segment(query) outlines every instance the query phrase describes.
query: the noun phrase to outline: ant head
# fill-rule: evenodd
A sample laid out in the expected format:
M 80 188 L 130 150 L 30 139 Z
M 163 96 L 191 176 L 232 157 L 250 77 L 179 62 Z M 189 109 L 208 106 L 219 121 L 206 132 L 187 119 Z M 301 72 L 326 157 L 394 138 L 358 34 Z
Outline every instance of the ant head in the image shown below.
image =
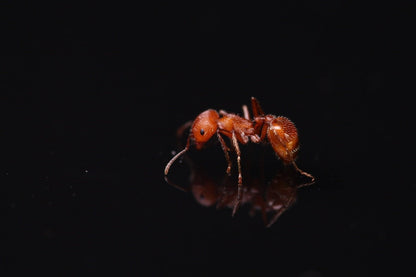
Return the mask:
M 216 133 L 218 127 L 217 122 L 220 115 L 214 110 L 210 109 L 205 111 L 198 115 L 194 122 L 192 126 L 192 134 L 195 141 L 196 147 L 197 149 L 201 149 L 204 144 Z

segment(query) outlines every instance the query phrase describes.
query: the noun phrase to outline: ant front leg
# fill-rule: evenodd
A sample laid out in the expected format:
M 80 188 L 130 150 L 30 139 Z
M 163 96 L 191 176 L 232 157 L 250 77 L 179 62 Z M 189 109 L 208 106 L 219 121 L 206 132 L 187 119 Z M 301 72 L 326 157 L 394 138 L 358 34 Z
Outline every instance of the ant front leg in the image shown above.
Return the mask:
M 217 134 L 218 140 L 219 140 L 224 153 L 225 157 L 227 161 L 227 168 L 226 172 L 228 176 L 229 175 L 231 174 L 231 167 L 232 165 L 230 157 L 228 152 L 229 150 L 229 149 L 226 144 L 219 131 L 219 129 L 217 129 Z
M 241 157 L 241 153 L 239 148 L 238 141 L 234 130 L 232 133 L 232 142 L 237 155 L 238 173 L 238 186 L 237 197 L 235 201 L 234 208 L 232 214 L 234 216 L 240 204 L 242 197 L 242 182 L 241 165 L 241 161 L 240 163 Z

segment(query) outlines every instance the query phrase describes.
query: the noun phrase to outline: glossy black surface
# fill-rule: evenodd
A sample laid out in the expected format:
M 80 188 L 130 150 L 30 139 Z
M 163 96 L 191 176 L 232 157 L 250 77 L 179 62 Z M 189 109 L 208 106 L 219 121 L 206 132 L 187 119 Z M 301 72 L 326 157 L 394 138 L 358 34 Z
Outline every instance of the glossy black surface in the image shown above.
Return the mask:
M 5 102 L 1 136 L 3 141 L 1 176 L 2 209 L 6 212 L 2 229 L 1 266 L 6 275 L 17 275 L 21 272 L 47 272 L 63 276 L 78 276 L 82 273 L 110 272 L 145 276 L 224 276 L 228 275 L 279 276 L 412 276 L 416 272 L 411 263 L 414 243 L 415 181 L 411 178 L 412 164 L 404 161 L 414 136 L 394 114 L 401 109 L 396 96 L 386 89 L 388 60 L 392 59 L 387 42 L 392 34 L 384 14 L 364 5 L 311 5 L 291 1 L 276 8 L 258 7 L 130 7 L 114 6 L 59 8 L 45 16 L 34 16 L 18 8 L 10 22 L 3 54 Z M 242 114 L 241 106 L 249 103 L 251 95 L 257 97 L 267 113 L 290 117 L 299 129 L 301 148 L 298 161 L 299 167 L 317 177 L 316 184 L 297 190 L 297 201 L 269 228 L 265 228 L 260 215 L 249 217 L 249 206 L 243 206 L 233 218 L 230 209 L 200 206 L 191 194 L 176 189 L 165 182 L 162 170 L 177 149 L 176 128 L 210 107 Z M 219 145 L 214 142 L 206 149 L 189 153 L 221 178 L 225 176 L 226 163 Z M 264 152 L 265 173 L 270 179 L 282 168 L 281 163 L 267 146 L 249 145 L 242 147 L 242 161 L 251 153 Z M 189 186 L 190 164 L 177 162 L 172 168 L 169 176 L 181 185 Z M 250 180 L 250 171 L 243 174 Z

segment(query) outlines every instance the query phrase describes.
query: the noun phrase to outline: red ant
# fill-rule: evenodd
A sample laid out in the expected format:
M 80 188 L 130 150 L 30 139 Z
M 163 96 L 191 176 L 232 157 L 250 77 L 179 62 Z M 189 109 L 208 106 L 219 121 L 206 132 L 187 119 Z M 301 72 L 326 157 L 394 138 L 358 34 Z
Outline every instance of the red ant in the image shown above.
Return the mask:
M 167 164 L 164 171 L 166 176 L 175 160 L 189 150 L 192 141 L 198 150 L 202 148 L 208 140 L 216 134 L 224 152 L 228 164 L 226 172 L 230 175 L 231 167 L 231 162 L 228 151 L 230 151 L 225 142 L 222 136 L 226 136 L 230 138 L 235 151 L 237 155 L 238 175 L 238 189 L 237 196 L 232 214 L 234 215 L 237 210 L 242 198 L 241 152 L 238 143 L 247 144 L 250 140 L 255 143 L 259 143 L 265 141 L 266 137 L 277 155 L 286 164 L 292 164 L 299 173 L 311 178 L 311 184 L 315 180 L 312 175 L 303 171 L 297 167 L 295 161 L 299 148 L 299 142 L 297 130 L 293 122 L 284 116 L 265 115 L 257 99 L 252 96 L 251 101 L 253 114 L 253 118 L 251 121 L 247 106 L 243 105 L 244 118 L 238 115 L 225 112 L 224 110 L 216 111 L 212 109 L 207 110 L 198 115 L 192 123 L 185 148 L 174 156 Z

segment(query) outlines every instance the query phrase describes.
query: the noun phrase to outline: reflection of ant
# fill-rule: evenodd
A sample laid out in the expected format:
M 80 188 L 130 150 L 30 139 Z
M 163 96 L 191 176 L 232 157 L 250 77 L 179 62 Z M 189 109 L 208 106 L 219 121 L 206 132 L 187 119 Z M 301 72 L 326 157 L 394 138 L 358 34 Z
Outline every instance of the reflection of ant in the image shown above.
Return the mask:
M 242 180 L 239 142 L 246 145 L 250 140 L 255 143 L 259 143 L 268 140 L 278 157 L 280 157 L 285 164 L 292 164 L 297 171 L 303 175 L 308 176 L 314 183 L 314 177 L 298 168 L 295 161 L 299 148 L 299 143 L 297 130 L 293 122 L 284 116 L 265 115 L 261 108 L 257 99 L 253 97 L 251 99 L 253 119 L 251 119 L 246 105 L 243 106 L 244 118 L 234 114 L 228 113 L 222 110 L 218 112 L 211 109 L 205 111 L 198 115 L 192 123 L 185 124 L 183 128 L 190 126 L 190 131 L 185 148 L 174 156 L 167 164 L 164 171 L 166 176 L 175 160 L 189 150 L 191 141 L 195 144 L 196 149 L 201 149 L 210 138 L 216 134 L 224 152 L 228 164 L 226 172 L 230 175 L 231 169 L 231 162 L 228 151 L 230 151 L 222 136 L 226 136 L 230 138 L 234 149 L 237 155 L 238 175 L 238 189 L 234 204 L 233 215 L 235 214 L 242 199 Z
M 250 206 L 249 215 L 254 216 L 256 211 L 260 211 L 264 224 L 268 227 L 272 226 L 284 212 L 296 202 L 297 194 L 297 189 L 304 186 L 310 185 L 312 183 L 301 183 L 301 180 L 296 176 L 291 168 L 286 167 L 279 171 L 266 185 L 264 174 L 260 174 L 260 176 L 254 176 L 255 170 L 249 170 L 252 174 L 246 176 L 245 181 L 244 192 L 241 201 L 242 205 L 246 204 Z M 207 207 L 216 206 L 217 209 L 228 208 L 234 208 L 235 203 L 235 199 L 238 193 L 238 188 L 234 185 L 234 181 L 228 176 L 218 176 L 212 171 L 207 171 L 207 167 L 196 165 L 193 160 L 187 159 L 191 167 L 190 182 L 190 189 L 196 201 L 201 205 Z M 184 187 L 178 186 L 166 177 L 167 182 L 178 189 L 184 191 L 188 191 Z M 265 169 L 260 166 L 260 170 Z

